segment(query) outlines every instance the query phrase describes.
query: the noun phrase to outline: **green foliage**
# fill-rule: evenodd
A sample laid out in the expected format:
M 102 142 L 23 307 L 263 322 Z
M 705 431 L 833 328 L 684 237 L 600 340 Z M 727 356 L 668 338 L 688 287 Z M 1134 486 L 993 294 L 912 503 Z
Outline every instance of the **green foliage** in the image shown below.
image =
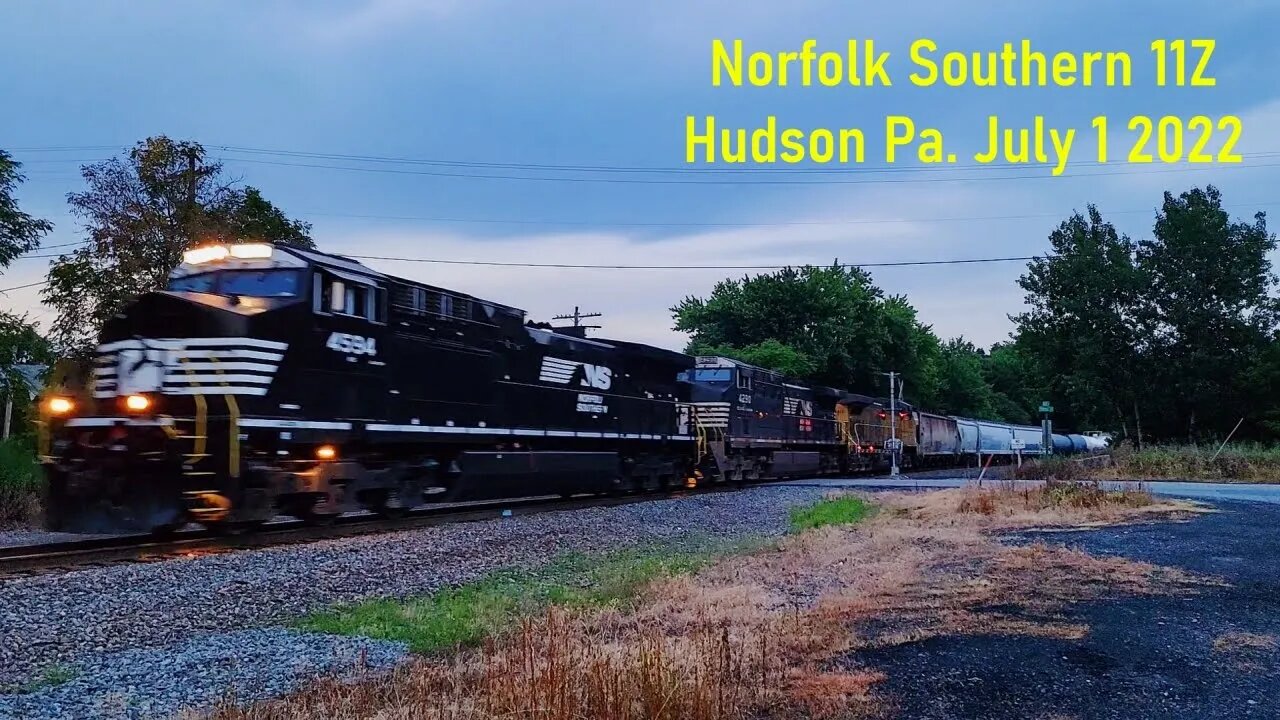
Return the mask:
M 995 344 L 986 358 L 983 367 L 984 378 L 991 388 L 991 403 L 994 417 L 1016 424 L 1030 424 L 1036 422 L 1037 418 L 1033 411 L 1047 394 L 1038 384 L 1039 373 L 1032 360 L 1016 344 Z
M 512 627 L 519 620 L 554 606 L 573 608 L 617 607 L 629 603 L 647 583 L 661 577 L 692 572 L 727 555 L 754 550 L 762 544 L 754 540 L 731 543 L 694 540 L 678 550 L 655 548 L 628 549 L 595 556 L 575 553 L 562 555 L 547 566 L 536 570 L 509 570 L 496 572 L 477 581 L 416 598 L 372 600 L 315 613 L 300 620 L 297 626 L 308 631 L 362 636 L 406 642 L 414 652 L 429 653 L 475 643 Z
M 792 377 L 807 377 L 814 372 L 816 365 L 812 358 L 772 338 L 763 342 L 741 348 L 736 348 L 730 345 L 690 347 L 689 352 L 696 355 L 707 355 L 729 357 L 760 367 L 776 371 Z
M 91 243 L 53 262 L 42 297 L 60 313 L 52 328 L 54 341 L 68 353 L 86 353 L 102 324 L 138 294 L 163 287 L 185 249 L 208 242 L 266 241 L 311 248 L 310 225 L 289 219 L 252 187 L 240 188 L 224 177 L 220 163 L 208 161 L 200 144 L 174 141 L 161 135 L 139 142 L 125 158 L 114 158 L 81 168 L 87 189 L 68 196 L 71 212 L 81 220 Z
M 709 298 L 688 297 L 672 309 L 676 329 L 691 334 L 690 351 L 708 348 L 734 350 L 738 358 L 743 353 L 811 371 L 798 374 L 805 379 L 838 387 L 861 388 L 870 392 L 885 384 L 879 373 L 891 368 L 903 373 L 909 387 L 919 390 L 930 386 L 930 352 L 938 344 L 928 327 L 917 322 L 914 309 L 901 297 L 886 297 L 864 270 L 834 264 L 828 267 L 807 266 L 717 283 Z
M 38 248 L 42 238 L 52 230 L 52 224 L 45 220 L 34 218 L 19 209 L 13 194 L 17 186 L 26 179 L 18 173 L 22 163 L 15 162 L 7 152 L 0 150 L 0 267 L 7 267 L 15 258 Z
M 993 392 L 984 375 L 985 355 L 969 342 L 961 338 L 955 338 L 942 345 L 938 361 L 937 380 L 938 390 L 934 401 L 930 406 L 930 410 L 944 414 L 981 418 L 993 418 L 996 414 Z
M 0 376 L 3 380 L 4 388 L 12 388 L 13 410 L 11 433 L 23 433 L 28 427 L 28 411 L 29 401 L 41 388 L 28 386 L 28 379 L 18 371 L 18 365 L 50 365 L 57 359 L 47 339 L 41 335 L 25 315 L 20 316 L 0 311 Z
M 847 525 L 859 522 L 872 514 L 876 508 L 861 498 L 850 495 L 826 498 L 812 505 L 793 508 L 790 512 L 790 526 L 793 533 L 833 525 Z
M 1017 348 L 1039 364 L 1045 388 L 1058 410 L 1055 419 L 1065 427 L 1114 427 L 1122 423 L 1135 398 L 1133 383 L 1139 367 L 1138 344 L 1142 333 L 1137 321 L 1144 278 L 1134 261 L 1134 243 L 1102 218 L 1095 206 L 1089 206 L 1087 217 L 1076 212 L 1049 236 L 1054 255 L 1032 261 L 1018 283 L 1026 292 L 1027 311 L 1012 318 L 1017 326 Z
M 1280 431 L 1280 351 L 1275 350 L 1280 305 L 1274 296 L 1277 282 L 1268 257 L 1277 245 L 1260 212 L 1249 222 L 1231 222 L 1218 190 L 1212 186 L 1175 195 L 1166 192 L 1150 238 L 1136 243 L 1121 235 L 1091 206 L 1086 217 L 1076 213 L 1049 236 L 1055 254 L 1032 262 L 1019 282 L 1027 292 L 1028 311 L 1012 318 L 1017 325 L 1014 347 L 1024 362 L 1023 375 L 1032 379 L 1020 388 L 991 368 L 987 378 L 1017 405 L 1039 385 L 1056 407 L 1055 422 L 1061 427 L 1110 429 L 1140 440 L 1224 437 L 1242 416 L 1247 419 L 1243 432 L 1257 437 Z
M 15 437 L 0 442 L 0 528 L 24 524 L 30 521 L 38 509 L 42 480 L 41 470 L 29 438 Z
M 1243 376 L 1241 386 L 1247 390 L 1246 413 L 1255 420 L 1259 428 L 1263 433 L 1280 438 L 1280 336 L 1271 340 L 1267 347 L 1254 356 Z
M 1137 261 L 1149 281 L 1144 317 L 1151 341 L 1149 366 L 1167 404 L 1159 417 L 1170 422 L 1158 429 L 1164 438 L 1181 434 L 1191 440 L 1227 432 L 1238 417 L 1245 416 L 1253 390 L 1240 382 L 1254 358 L 1268 351 L 1280 317 L 1280 305 L 1273 295 L 1277 283 L 1268 255 L 1276 249 L 1276 239 L 1267 229 L 1264 214 L 1258 213 L 1251 222 L 1232 222 L 1223 207 L 1220 192 L 1211 186 L 1203 190 L 1197 188 L 1175 197 L 1166 191 L 1151 239 L 1138 244 Z

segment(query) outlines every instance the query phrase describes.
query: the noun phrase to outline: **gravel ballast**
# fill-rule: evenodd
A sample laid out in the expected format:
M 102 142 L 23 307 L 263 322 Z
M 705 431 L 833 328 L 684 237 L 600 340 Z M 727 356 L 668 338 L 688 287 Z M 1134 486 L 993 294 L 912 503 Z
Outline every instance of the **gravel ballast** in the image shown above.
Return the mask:
M 219 698 L 233 680 L 219 663 L 183 662 L 192 653 L 237 650 L 234 631 L 284 623 L 304 613 L 332 605 L 374 597 L 415 595 L 475 579 L 497 568 L 539 566 L 565 551 L 593 552 L 642 544 L 679 545 L 682 540 L 778 536 L 787 531 L 789 508 L 821 498 L 824 488 L 766 486 L 742 490 L 571 511 L 542 513 L 289 546 L 15 579 L 0 584 L 0 686 L 17 686 L 37 680 L 51 668 L 71 667 L 78 674 L 68 687 L 114 687 L 124 695 L 124 717 L 149 717 L 126 708 L 174 708 L 189 704 L 208 704 L 214 687 Z M 269 635 L 255 635 L 235 653 L 235 677 L 255 677 L 275 694 L 297 682 L 294 666 L 331 667 L 333 645 L 287 642 L 286 662 L 274 653 Z M 0 718 L 16 711 L 15 701 L 25 701 L 23 718 L 63 702 L 51 717 L 101 716 L 95 704 L 108 690 L 89 692 L 50 688 L 18 698 L 0 695 Z
M 302 633 L 278 628 L 266 628 L 205 635 L 166 648 L 124 650 L 64 668 L 70 678 L 57 684 L 34 688 L 30 692 L 0 697 L 0 716 L 31 720 L 111 717 L 140 718 L 167 717 L 191 705 L 208 707 L 222 701 L 248 702 L 283 694 L 308 679 L 321 675 L 346 677 L 388 669 L 405 656 L 406 648 L 400 643 Z

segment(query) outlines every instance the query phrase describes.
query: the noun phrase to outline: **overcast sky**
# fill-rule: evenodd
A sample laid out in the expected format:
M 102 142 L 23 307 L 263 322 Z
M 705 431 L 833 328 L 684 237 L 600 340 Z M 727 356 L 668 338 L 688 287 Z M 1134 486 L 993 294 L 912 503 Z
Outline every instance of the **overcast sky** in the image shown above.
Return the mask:
M 467 0 L 176 3 L 169 0 L 134 0 L 103 3 L 9 0 L 0 5 L 0 145 L 24 163 L 23 208 L 57 223 L 49 246 L 83 238 L 66 209 L 64 195 L 81 187 L 76 168 L 154 133 L 203 142 L 230 170 L 293 215 L 311 222 L 319 248 L 333 252 L 461 260 L 625 264 L 744 265 L 900 261 L 1030 255 L 1045 251 L 1047 234 L 1060 219 L 1091 202 L 1135 239 L 1147 236 L 1162 190 L 1214 182 L 1240 215 L 1280 208 L 1280 46 L 1274 40 L 1280 5 L 1272 0 L 1116 2 L 847 2 L 499 2 Z M 1053 179 L 1045 168 L 868 173 L 877 163 L 841 175 L 799 176 L 838 182 L 793 185 L 602 183 L 452 177 L 417 173 L 529 174 L 503 170 L 348 162 L 227 152 L 213 146 L 470 162 L 670 168 L 684 163 L 684 117 L 710 113 L 722 124 L 755 126 L 771 113 L 788 126 L 864 127 L 877 139 L 886 113 L 906 114 L 941 129 L 964 159 L 982 148 L 987 115 L 1022 124 L 1041 113 L 1053 126 L 1081 128 L 1076 167 Z M 581 307 L 604 313 L 605 334 L 680 348 L 668 308 L 688 294 L 703 295 L 729 271 L 523 269 L 370 261 L 378 269 L 526 308 L 536 320 Z M 915 88 L 908 83 L 907 46 L 918 37 L 931 37 L 944 50 L 987 50 L 1028 37 L 1043 51 L 1126 50 L 1135 58 L 1133 88 Z M 749 49 L 794 50 L 808 37 L 838 48 L 849 38 L 872 38 L 892 55 L 893 88 L 713 88 L 710 83 L 711 40 L 742 38 Z M 941 337 L 963 335 L 983 346 L 1006 338 L 1021 301 L 1019 263 L 875 269 L 875 281 L 890 293 L 905 293 Z M 1243 116 L 1242 167 L 1093 166 L 1088 122 L 1098 114 L 1111 115 L 1113 155 L 1122 154 L 1123 125 L 1132 114 Z M 1214 88 L 1158 88 L 1151 80 L 1150 41 L 1162 37 L 1214 37 Z M 16 260 L 0 281 L 5 288 L 43 279 L 46 259 Z M 0 304 L 49 321 L 36 289 L 11 291 Z M 577 178 L 689 178 L 668 175 L 572 173 Z M 303 167 L 325 164 L 398 171 L 374 172 Z

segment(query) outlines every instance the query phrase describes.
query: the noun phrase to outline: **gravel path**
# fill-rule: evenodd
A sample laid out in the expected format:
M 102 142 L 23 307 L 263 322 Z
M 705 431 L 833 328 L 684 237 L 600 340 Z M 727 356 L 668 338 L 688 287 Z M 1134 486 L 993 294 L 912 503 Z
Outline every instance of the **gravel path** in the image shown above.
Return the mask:
M 230 648 L 238 664 L 235 672 L 260 679 L 274 691 L 291 686 L 290 663 L 281 663 L 270 635 L 252 636 L 262 641 L 238 643 L 227 632 L 276 624 L 323 606 L 371 597 L 418 594 L 476 578 L 498 567 L 536 567 L 563 551 L 596 551 L 645 543 L 674 544 L 693 537 L 738 538 L 750 535 L 779 535 L 786 531 L 789 507 L 821 498 L 822 488 L 769 486 L 745 490 L 582 510 L 546 513 L 283 547 L 15 579 L 0 583 L 0 687 L 22 685 L 63 667 L 79 674 L 74 682 L 123 689 L 126 717 L 149 717 L 129 708 L 168 708 L 185 703 L 208 703 L 208 687 L 227 687 L 226 669 L 217 664 L 183 663 L 182 657 Z M 29 694 L 25 714 L 66 701 L 53 716 L 99 717 L 101 693 L 66 690 Z M 298 646 L 288 651 L 291 659 L 325 668 L 333 648 L 323 644 Z M 0 695 L 0 718 L 16 711 L 13 697 Z
M 1102 720 L 1212 718 L 1280 718 L 1280 535 L 1280 505 L 1256 503 L 1220 503 L 1220 512 L 1182 523 L 1155 523 L 1058 534 L 1036 534 L 1034 541 L 1055 542 L 1099 555 L 1118 555 L 1226 579 L 1228 587 L 1205 587 L 1194 596 L 1140 597 L 1084 603 L 1066 610 L 1064 621 L 1089 625 L 1089 634 L 1081 640 L 991 636 L 948 636 L 856 655 L 855 660 L 884 671 L 889 677 L 881 689 L 897 703 L 898 717 L 928 720 L 1083 718 Z

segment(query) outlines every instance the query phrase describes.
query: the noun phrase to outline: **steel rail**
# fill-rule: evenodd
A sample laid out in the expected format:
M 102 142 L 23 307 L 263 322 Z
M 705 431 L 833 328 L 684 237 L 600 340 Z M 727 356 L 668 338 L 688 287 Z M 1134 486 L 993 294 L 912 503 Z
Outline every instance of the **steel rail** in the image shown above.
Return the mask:
M 0 547 L 0 581 L 83 568 L 156 561 L 201 555 L 305 543 L 323 540 L 393 532 L 453 523 L 472 522 L 515 516 L 630 504 L 684 495 L 695 491 L 678 490 L 670 492 L 617 496 L 597 496 L 564 498 L 544 496 L 431 506 L 408 511 L 404 517 L 392 519 L 366 513 L 347 514 L 335 518 L 332 524 L 316 525 L 297 520 L 282 520 L 270 522 L 250 532 L 238 535 L 221 534 L 207 529 L 183 530 L 163 539 L 147 534 L 121 535 L 37 544 Z M 695 492 L 715 492 L 722 488 L 705 488 Z

